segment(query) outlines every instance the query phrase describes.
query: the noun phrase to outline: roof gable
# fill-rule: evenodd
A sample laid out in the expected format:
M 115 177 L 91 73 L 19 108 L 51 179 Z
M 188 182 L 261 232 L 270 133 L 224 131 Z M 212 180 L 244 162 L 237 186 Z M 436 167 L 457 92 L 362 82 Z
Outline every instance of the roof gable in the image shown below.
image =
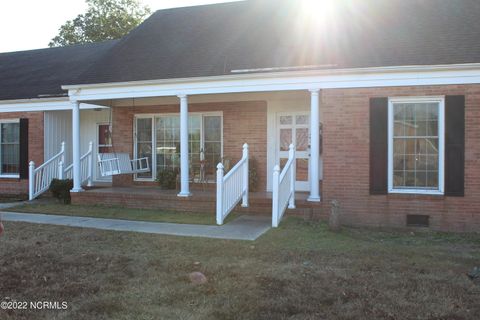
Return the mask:
M 61 89 L 61 85 L 74 81 L 82 73 L 92 65 L 94 61 L 102 57 L 116 42 L 116 40 L 111 40 L 100 43 L 80 45 L 7 53 L 0 53 L 0 100 L 26 99 L 39 98 L 49 96 L 54 96 L 65 95 L 65 92 Z
M 447 1 L 427 0 L 365 0 L 361 1 L 347 0 L 337 2 L 337 14 L 319 29 L 308 23 L 297 2 L 285 0 L 257 0 L 164 10 L 158 11 L 118 43 L 113 50 L 77 79 L 75 84 L 88 83 L 98 83 L 224 75 L 240 69 L 275 68 L 314 66 L 321 68 L 352 68 L 415 65 L 455 64 L 480 62 L 480 44 L 476 41 L 480 32 L 480 2 L 472 0 Z
M 240 71 L 261 72 L 262 67 L 281 70 L 307 67 L 313 69 L 332 69 L 394 66 L 480 63 L 480 43 L 477 38 L 480 33 L 480 2 L 473 0 L 441 1 L 435 0 L 338 0 L 335 14 L 326 16 L 320 12 L 309 21 L 297 1 L 291 0 L 252 0 L 163 10 L 158 11 L 122 39 L 93 44 L 0 54 L 0 100 L 34 98 L 50 95 L 62 95 L 61 85 L 102 83 L 228 75 Z

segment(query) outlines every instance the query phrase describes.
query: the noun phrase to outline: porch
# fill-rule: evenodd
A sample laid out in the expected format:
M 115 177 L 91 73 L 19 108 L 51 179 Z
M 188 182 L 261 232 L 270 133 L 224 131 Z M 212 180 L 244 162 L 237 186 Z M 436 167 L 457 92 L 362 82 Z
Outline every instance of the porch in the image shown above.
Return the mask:
M 200 185 L 192 184 L 192 192 L 190 197 L 178 197 L 178 190 L 164 190 L 159 187 L 134 186 L 126 187 L 101 187 L 89 188 L 83 192 L 75 193 L 71 193 L 72 200 L 72 204 L 95 205 L 119 206 L 129 208 L 137 208 L 192 212 L 210 212 L 215 216 L 216 204 L 216 194 L 214 188 L 208 188 L 204 191 Z M 234 212 L 246 214 L 265 215 L 272 215 L 272 192 L 261 191 L 249 193 L 249 207 L 243 207 L 239 204 L 234 210 Z M 296 192 L 296 209 L 286 209 L 289 215 L 309 216 L 313 215 L 317 216 L 321 214 L 321 203 L 308 201 L 309 192 Z
M 200 94 L 189 96 L 179 95 L 175 97 L 162 96 L 146 97 L 136 97 L 93 102 L 110 110 L 110 125 L 98 131 L 95 151 L 118 154 L 127 154 L 133 159 L 148 158 L 151 171 L 139 174 L 114 176 L 112 182 L 114 187 L 151 186 L 157 180 L 159 173 L 165 170 L 179 172 L 179 197 L 187 197 L 191 195 L 188 183 L 197 180 L 202 162 L 210 182 L 215 182 L 216 164 L 227 162 L 226 171 L 235 165 L 240 158 L 243 143 L 249 143 L 250 155 L 257 178 L 257 191 L 273 191 L 272 173 L 275 165 L 285 166 L 287 160 L 289 144 L 293 143 L 296 147 L 297 191 L 310 192 L 309 201 L 320 202 L 319 183 L 322 179 L 321 139 L 318 90 L 295 90 L 290 91 L 207 94 Z M 81 125 L 77 100 L 73 101 L 72 124 L 72 150 L 78 149 L 78 130 L 76 123 Z M 75 176 L 73 193 L 82 191 L 81 183 L 75 183 Z M 77 151 L 77 156 L 71 156 L 75 161 L 81 153 Z M 74 174 L 77 166 L 73 160 Z

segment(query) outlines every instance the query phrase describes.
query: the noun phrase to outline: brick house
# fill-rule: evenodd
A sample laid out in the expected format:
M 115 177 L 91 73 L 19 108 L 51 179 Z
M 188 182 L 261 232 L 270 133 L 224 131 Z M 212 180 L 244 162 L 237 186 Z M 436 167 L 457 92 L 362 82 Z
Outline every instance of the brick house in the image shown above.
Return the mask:
M 296 192 L 304 195 L 303 209 L 326 217 L 332 199 L 340 202 L 343 223 L 354 225 L 395 226 L 423 224 L 437 230 L 480 231 L 480 171 L 478 164 L 480 153 L 480 48 L 478 44 L 480 4 L 472 0 L 441 2 L 433 0 L 341 1 L 324 6 L 320 12 L 299 1 L 252 1 L 245 1 L 158 11 L 132 32 L 121 39 L 94 44 L 0 54 L 0 192 L 5 193 L 27 193 L 29 186 L 28 162 L 33 161 L 37 167 L 57 154 L 62 141 L 66 141 L 64 159 L 74 178 L 73 201 L 188 210 L 211 210 L 216 203 L 195 196 L 204 192 L 194 189 L 200 166 L 214 186 L 216 165 L 220 162 L 235 164 L 240 160 L 243 143 L 248 143 L 258 177 L 257 190 L 268 199 L 273 187 L 273 172 L 276 165 L 284 166 L 287 161 L 289 144 L 294 143 L 296 151 Z M 106 153 L 126 153 L 133 159 L 147 157 L 151 168 L 148 172 L 103 176 L 96 163 L 91 183 L 112 187 L 85 191 L 81 179 L 81 156 L 89 150 L 89 141 L 93 141 L 93 160 Z M 155 180 L 159 171 L 167 169 L 180 169 L 179 194 L 158 192 Z

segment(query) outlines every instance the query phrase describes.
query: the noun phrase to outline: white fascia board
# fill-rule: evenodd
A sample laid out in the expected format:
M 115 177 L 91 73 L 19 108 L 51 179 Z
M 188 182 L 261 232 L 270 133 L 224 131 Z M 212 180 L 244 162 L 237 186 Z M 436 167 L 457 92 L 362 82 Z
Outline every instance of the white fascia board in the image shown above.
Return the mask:
M 480 83 L 480 64 L 465 64 L 461 65 L 421 66 L 393 67 L 356 69 L 309 71 L 273 73 L 232 75 L 203 78 L 193 78 L 112 83 L 62 86 L 64 90 L 69 90 L 70 99 L 79 101 L 112 99 L 175 96 L 182 94 L 190 95 L 278 91 L 342 88 L 382 87 L 403 86 L 414 86 Z
M 67 96 L 63 98 L 47 98 L 16 100 L 0 101 L 0 113 L 17 112 L 35 112 L 52 111 L 71 110 L 72 108 L 71 102 L 69 100 Z M 80 103 L 80 109 L 91 109 L 104 108 L 106 107 L 90 104 Z

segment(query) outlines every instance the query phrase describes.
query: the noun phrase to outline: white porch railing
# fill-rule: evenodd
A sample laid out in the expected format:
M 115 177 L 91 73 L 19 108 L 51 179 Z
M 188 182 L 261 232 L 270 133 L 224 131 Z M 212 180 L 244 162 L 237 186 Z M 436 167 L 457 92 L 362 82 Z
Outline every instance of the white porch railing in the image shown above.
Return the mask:
M 279 224 L 287 207 L 291 209 L 295 209 L 295 192 L 296 170 L 295 148 L 292 143 L 289 148 L 289 157 L 287 162 L 281 173 L 279 165 L 274 166 L 273 181 L 272 210 L 272 227 L 278 227 Z
M 64 163 L 65 159 L 65 142 L 62 142 L 60 152 L 38 167 L 36 169 L 34 161 L 30 161 L 29 166 L 29 200 L 33 200 L 48 189 L 50 185 L 51 181 L 59 176 L 59 168 L 61 163 Z
M 38 167 L 36 169 L 34 161 L 30 161 L 29 166 L 29 200 L 32 200 L 48 190 L 52 180 L 56 178 L 59 179 L 72 179 L 73 171 L 73 164 L 66 168 L 64 167 L 65 159 L 65 143 L 62 141 L 60 152 Z M 93 163 L 93 144 L 91 141 L 87 153 L 81 157 L 81 184 L 87 182 L 88 187 L 93 185 L 93 172 L 94 168 Z
M 81 184 L 87 183 L 88 188 L 89 187 L 93 186 L 93 173 L 94 169 L 93 162 L 93 142 L 90 142 L 88 151 L 80 158 L 80 170 Z M 64 175 L 59 177 L 59 179 L 73 179 L 73 163 L 64 169 Z M 58 171 L 61 172 L 61 170 Z
M 248 144 L 243 144 L 243 155 L 241 160 L 224 176 L 224 167 L 222 163 L 217 164 L 217 188 L 216 211 L 216 220 L 218 225 L 223 225 L 224 220 L 240 201 L 242 199 L 242 207 L 248 207 L 248 197 L 249 171 L 248 164 L 249 160 L 248 153 Z

